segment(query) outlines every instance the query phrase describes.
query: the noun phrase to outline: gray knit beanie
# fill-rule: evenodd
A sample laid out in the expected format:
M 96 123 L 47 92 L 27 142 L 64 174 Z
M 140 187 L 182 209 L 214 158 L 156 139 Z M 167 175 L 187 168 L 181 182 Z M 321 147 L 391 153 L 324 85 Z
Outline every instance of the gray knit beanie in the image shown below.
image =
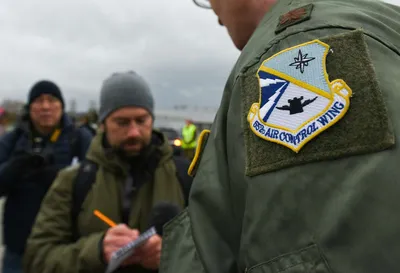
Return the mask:
M 128 71 L 130 72 L 115 73 L 104 81 L 101 89 L 100 100 L 99 121 L 103 122 L 107 116 L 116 110 L 123 107 L 132 106 L 141 107 L 149 111 L 150 114 L 154 117 L 153 111 L 154 109 L 154 100 L 148 85 L 142 77 L 132 71 Z

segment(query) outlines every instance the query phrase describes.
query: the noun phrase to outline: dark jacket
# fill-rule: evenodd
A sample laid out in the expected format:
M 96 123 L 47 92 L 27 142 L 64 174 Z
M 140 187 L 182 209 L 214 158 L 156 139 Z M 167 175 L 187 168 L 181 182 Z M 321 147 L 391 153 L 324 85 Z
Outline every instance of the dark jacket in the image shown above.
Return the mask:
M 22 122 L 12 131 L 0 138 L 0 195 L 7 197 L 4 210 L 3 223 L 3 236 L 5 244 L 8 250 L 17 253 L 22 254 L 24 250 L 26 241 L 43 198 L 56 176 L 59 170 L 68 166 L 72 163 L 72 158 L 83 159 L 90 144 L 91 139 L 91 135 L 87 130 L 81 129 L 76 129 L 68 116 L 64 115 L 62 119 L 62 129 L 61 133 L 56 141 L 48 146 L 45 153 L 37 154 L 37 158 L 33 157 L 32 145 L 31 138 L 32 132 L 29 125 L 29 121 Z M 27 160 L 19 160 L 24 156 Z

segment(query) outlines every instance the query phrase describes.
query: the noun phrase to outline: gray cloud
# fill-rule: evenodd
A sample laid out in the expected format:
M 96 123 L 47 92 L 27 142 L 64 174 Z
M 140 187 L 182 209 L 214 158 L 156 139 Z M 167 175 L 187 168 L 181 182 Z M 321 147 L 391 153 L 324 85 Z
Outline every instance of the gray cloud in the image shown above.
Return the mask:
M 0 54 L 2 62 L 0 69 L 0 96 L 25 99 L 28 88 L 37 80 L 45 77 L 56 81 L 63 89 L 66 99 L 77 98 L 79 108 L 85 108 L 90 99 L 97 99 L 98 93 L 102 80 L 115 71 L 134 70 L 145 77 L 154 90 L 157 106 L 164 107 L 187 103 L 194 105 L 218 105 L 227 76 L 239 53 L 233 46 L 224 28 L 217 25 L 215 15 L 210 11 L 197 8 L 190 0 L 174 1 L 157 0 L 153 1 L 125 0 L 116 1 L 106 0 L 67 1 L 63 0 L 53 1 L 42 0 L 16 1 L 7 0 L 0 7 L 0 30 L 3 36 Z
M 25 99 L 30 86 L 39 79 L 46 78 L 54 80 L 61 86 L 67 99 L 76 98 L 80 109 L 86 108 L 90 99 L 97 100 L 101 81 L 115 71 L 134 70 L 145 77 L 153 89 L 156 99 L 157 107 L 164 108 L 177 104 L 205 105 L 210 106 L 219 104 L 225 82 L 231 69 L 239 54 L 233 45 L 224 28 L 218 25 L 216 17 L 212 11 L 199 9 L 189 0 L 82 0 L 3 0 L 0 6 L 0 32 L 2 36 L 0 47 L 0 98 L 10 98 Z M 400 0 L 386 0 L 391 3 L 400 4 Z

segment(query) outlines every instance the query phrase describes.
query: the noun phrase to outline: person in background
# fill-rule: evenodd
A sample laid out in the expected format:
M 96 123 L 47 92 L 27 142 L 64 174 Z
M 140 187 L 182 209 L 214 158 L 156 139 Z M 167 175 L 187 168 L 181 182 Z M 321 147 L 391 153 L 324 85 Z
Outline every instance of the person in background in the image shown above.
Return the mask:
M 181 146 L 183 150 L 184 155 L 188 160 L 192 161 L 194 157 L 196 148 L 197 146 L 197 128 L 193 122 L 189 119 L 187 119 L 185 125 L 182 130 L 182 142 Z
M 86 128 L 89 132 L 90 131 L 93 136 L 96 135 L 96 131 L 97 129 L 95 124 L 91 122 L 90 115 L 91 114 L 84 114 L 79 120 L 79 124 L 78 126 L 82 128 Z
M 4 108 L 0 107 L 0 136 L 4 135 L 4 134 L 12 129 L 12 126 L 10 126 L 8 118 L 8 113 L 6 112 Z
M 173 156 L 172 148 L 165 135 L 153 129 L 154 119 L 154 100 L 149 86 L 141 76 L 134 72 L 123 72 L 114 74 L 105 80 L 101 88 L 99 119 L 101 127 L 94 139 L 88 152 L 86 160 L 79 165 L 61 171 L 44 200 L 28 242 L 24 262 L 25 273 L 47 272 L 68 273 L 82 272 L 103 273 L 111 259 L 113 252 L 135 239 L 149 227 L 149 220 L 152 208 L 160 202 L 168 202 L 182 209 L 186 207 L 192 179 L 187 173 L 190 162 L 183 158 Z M 159 267 L 162 236 L 154 235 L 124 263 L 123 267 L 118 272 L 156 272 Z M 118 224 L 114 227 L 110 227 L 93 214 L 94 210 L 98 210 Z
M 15 273 L 22 272 L 22 259 L 25 249 L 26 241 L 31 230 L 34 220 L 46 193 L 56 176 L 59 170 L 68 166 L 74 161 L 83 160 L 90 143 L 92 137 L 86 129 L 75 129 L 69 118 L 64 112 L 64 99 L 58 86 L 51 81 L 43 80 L 34 84 L 29 93 L 26 112 L 13 130 L 0 137 L 0 195 L 6 198 L 3 219 L 3 238 L 5 246 L 5 253 L 3 259 L 3 273 Z

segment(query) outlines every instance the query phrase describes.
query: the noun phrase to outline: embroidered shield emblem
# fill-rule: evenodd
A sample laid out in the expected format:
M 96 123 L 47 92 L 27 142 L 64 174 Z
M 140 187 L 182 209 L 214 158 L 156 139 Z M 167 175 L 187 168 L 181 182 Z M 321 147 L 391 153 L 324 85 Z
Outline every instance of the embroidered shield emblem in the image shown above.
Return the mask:
M 253 132 L 260 138 L 286 146 L 295 152 L 299 152 L 302 147 L 311 140 L 337 122 L 343 117 L 349 108 L 352 91 L 342 79 L 336 79 L 330 82 L 326 69 L 326 57 L 330 50 L 330 46 L 318 40 L 314 40 L 282 51 L 264 61 L 257 72 L 260 90 L 259 101 L 251 106 L 247 119 Z

